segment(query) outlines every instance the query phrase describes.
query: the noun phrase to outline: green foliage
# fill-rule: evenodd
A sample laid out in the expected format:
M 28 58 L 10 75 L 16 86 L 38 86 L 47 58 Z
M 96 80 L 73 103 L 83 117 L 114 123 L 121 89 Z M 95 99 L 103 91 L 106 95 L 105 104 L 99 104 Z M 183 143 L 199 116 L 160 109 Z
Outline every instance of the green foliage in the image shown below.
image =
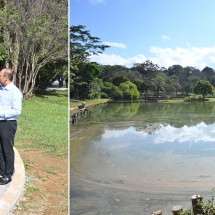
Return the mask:
M 109 82 L 104 82 L 103 86 L 102 87 L 102 92 L 103 92 L 109 96 L 107 97 L 112 97 L 114 90 L 115 85 L 113 83 Z
M 0 45 L 0 61 L 5 61 L 6 59 L 6 52 L 5 45 L 6 44 L 2 43 Z
M 77 100 L 71 99 L 70 102 L 70 106 L 71 108 L 75 108 L 81 103 L 86 102 L 87 107 L 89 107 L 95 105 L 106 103 L 109 101 L 106 99 L 102 99 L 86 100 Z M 74 112 L 77 112 L 73 110 L 69 111 L 71 112 L 71 116 Z
M 183 86 L 182 84 L 182 89 L 185 93 L 186 92 L 187 95 L 192 92 L 193 84 L 189 82 L 185 82 Z
M 101 68 L 98 64 L 90 62 L 86 62 L 86 63 L 83 62 L 78 65 L 79 70 L 74 72 L 75 76 L 72 83 L 70 83 L 71 89 L 70 87 L 71 92 L 71 96 L 74 98 L 85 99 L 92 98 L 96 98 L 101 90 L 102 85 L 103 85 L 99 78 L 102 72 Z
M 99 98 L 101 94 L 101 91 L 102 83 L 100 79 L 96 78 L 96 79 L 92 81 L 89 85 L 89 93 L 88 95 L 90 99 L 92 99 Z
M 175 75 L 176 77 L 183 71 L 183 67 L 180 65 L 174 65 L 170 66 L 167 70 L 168 77 L 169 76 Z
M 196 94 L 202 94 L 204 100 L 205 95 L 209 94 L 213 94 L 213 87 L 210 83 L 209 81 L 199 80 L 201 81 L 199 81 L 195 84 L 193 88 L 193 92 Z
M 76 26 L 71 26 L 70 29 L 70 53 L 71 63 L 74 67 L 74 64 L 87 61 L 91 55 L 95 55 L 101 53 L 107 48 L 110 46 L 100 44 L 101 43 L 100 38 L 92 36 L 89 30 L 86 30 L 86 26 L 82 25 L 78 25 Z
M 13 69 L 14 73 L 14 82 L 24 94 L 32 94 L 37 76 L 43 67 L 48 64 L 59 60 L 67 61 L 68 29 L 68 6 L 67 1 L 55 1 L 49 0 L 45 1 L 41 0 L 19 0 L 15 1 L 9 0 L 4 2 L 4 6 L 0 11 L 0 17 L 1 33 L 0 38 L 2 38 L 5 46 L 6 60 L 5 64 Z
M 37 89 L 38 92 L 39 90 L 42 94 L 46 88 L 51 85 L 54 81 L 58 79 L 59 75 L 63 75 L 65 80 L 67 77 L 68 79 L 68 73 L 67 62 L 65 61 L 57 61 L 55 62 L 49 63 L 42 68 L 41 69 L 38 74 L 36 81 L 35 86 Z
M 151 79 L 151 83 L 152 89 L 156 92 L 157 96 L 161 90 L 165 91 L 165 87 L 166 89 L 168 84 L 169 88 L 171 85 L 171 81 L 167 76 L 167 75 L 161 72 L 157 72 L 155 76 Z
M 96 37 L 94 37 L 91 35 L 89 30 L 86 30 L 86 26 L 80 25 L 76 25 L 78 26 L 71 26 L 70 29 L 70 70 L 71 68 L 70 75 L 71 91 L 70 95 L 74 98 L 79 98 L 79 93 L 80 89 L 82 91 L 80 97 L 82 98 L 86 98 L 87 94 L 90 95 L 89 90 L 86 84 L 86 83 L 89 84 L 95 77 L 99 77 L 99 74 L 97 74 L 98 70 L 98 68 L 93 68 L 93 66 L 96 67 L 95 64 L 88 64 L 89 58 L 91 55 L 95 55 L 101 53 L 107 48 L 110 46 L 100 44 L 101 43 L 100 38 Z M 83 65 L 85 65 L 85 71 L 83 71 Z M 83 76 L 83 72 L 86 72 L 86 77 L 85 74 Z M 82 92 L 86 90 L 86 93 Z M 83 89 L 79 88 L 83 87 Z
M 149 94 L 153 92 L 157 97 L 160 93 L 169 94 L 182 95 L 192 93 L 193 87 L 199 80 L 206 80 L 215 85 L 215 71 L 211 68 L 206 67 L 202 72 L 194 67 L 183 67 L 179 65 L 173 65 L 167 69 L 163 67 L 159 68 L 160 67 L 148 60 L 146 62 L 140 63 L 135 64 L 131 69 L 124 66 L 118 65 L 110 66 L 112 65 L 100 65 L 101 73 L 97 77 L 102 80 L 103 83 L 107 82 L 111 82 L 116 86 L 120 86 L 120 84 L 129 81 L 135 84 L 139 92 Z M 73 77 L 71 82 L 73 85 L 76 81 L 76 84 L 83 87 L 83 90 L 86 90 L 87 81 L 83 81 L 82 79 L 79 79 L 79 71 L 81 68 L 80 63 L 75 66 L 72 66 L 73 70 L 71 76 Z M 113 97 L 113 87 L 103 85 L 100 91 L 106 93 L 109 97 Z M 123 97 L 129 98 L 132 96 L 124 94 Z M 72 91 L 75 92 L 75 88 L 72 84 L 71 87 Z M 88 75 L 86 71 L 86 78 Z
M 150 60 L 148 60 L 142 63 L 135 63 L 132 69 L 132 70 L 136 70 L 145 77 L 148 78 L 153 77 L 155 73 L 159 70 L 159 66 L 157 64 L 153 64 Z
M 100 98 L 108 98 L 108 94 L 107 94 L 103 92 L 100 93 Z
M 101 44 L 100 38 L 92 36 L 89 30 L 86 30 L 86 26 L 82 25 L 78 25 L 76 26 L 71 26 L 70 29 L 70 69 L 71 67 L 70 74 L 70 82 L 71 86 L 70 91 L 70 96 L 76 99 L 78 98 L 83 99 L 87 98 L 87 96 L 94 96 L 94 92 L 92 95 L 92 88 L 93 84 L 91 82 L 95 79 L 100 77 L 102 69 L 95 63 L 89 63 L 89 56 L 94 55 L 104 52 L 103 51 L 110 46 Z M 91 84 L 91 89 L 90 87 Z
M 123 93 L 123 98 L 126 99 L 138 99 L 140 95 L 139 91 L 138 90 L 136 85 L 129 81 L 123 83 L 121 83 L 119 87 L 119 89 L 121 89 Z
M 147 92 L 147 94 L 151 86 L 151 82 L 149 81 L 144 81 L 141 83 L 140 90 L 142 92 Z
M 115 77 L 110 79 L 109 81 L 115 85 L 118 86 L 122 83 L 127 82 L 125 81 L 130 81 L 127 77 L 123 76 L 117 76 Z
M 118 65 L 110 66 L 112 65 L 104 65 L 102 66 L 103 70 L 103 81 L 108 81 L 112 78 L 119 76 L 124 76 L 130 79 L 129 76 L 130 76 L 129 73 L 129 69 L 124 66 Z M 140 75 L 139 72 L 138 74 Z
M 120 99 L 118 100 L 123 99 L 124 95 L 123 96 L 123 92 L 119 87 L 115 86 L 113 88 L 113 96 L 112 94 L 113 99 Z
M 184 101 L 198 101 L 203 99 L 202 95 L 190 95 L 186 97 L 185 96 Z
M 204 203 L 203 198 L 203 196 L 201 201 L 199 200 L 198 199 L 197 204 L 194 209 L 195 210 L 197 210 L 195 214 L 208 215 L 215 215 L 215 208 L 214 203 L 215 191 L 213 187 L 212 192 L 211 200 L 210 198 L 207 203 Z M 193 215 L 194 213 L 190 208 L 189 210 L 185 210 L 182 214 L 183 215 Z
M 133 83 L 138 87 L 136 88 L 140 91 L 141 90 L 141 86 L 143 82 L 142 80 L 136 78 L 132 83 Z

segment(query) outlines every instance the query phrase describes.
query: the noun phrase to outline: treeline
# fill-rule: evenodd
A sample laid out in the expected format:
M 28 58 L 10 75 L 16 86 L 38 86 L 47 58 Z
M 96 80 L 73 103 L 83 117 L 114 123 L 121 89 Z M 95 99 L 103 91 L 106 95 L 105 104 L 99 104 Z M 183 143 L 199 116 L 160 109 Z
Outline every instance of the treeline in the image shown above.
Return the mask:
M 132 68 L 128 68 L 124 66 L 117 65 L 113 66 L 107 65 L 100 65 L 94 62 L 80 63 L 78 66 L 79 70 L 75 74 L 75 78 L 71 88 L 71 97 L 78 99 L 91 99 L 101 97 L 101 98 L 126 99 L 135 99 L 139 97 L 141 93 L 148 94 L 152 94 L 156 96 L 163 94 L 167 95 L 171 94 L 177 96 L 179 93 L 183 95 L 188 95 L 189 93 L 193 93 L 193 88 L 196 83 L 201 80 L 208 81 L 211 85 L 215 86 L 215 71 L 209 67 L 205 67 L 202 71 L 193 67 L 183 67 L 179 65 L 173 65 L 168 68 L 160 67 L 148 60 L 146 62 L 134 64 Z
M 168 68 L 161 67 L 148 60 L 142 63 L 137 63 L 132 66 L 134 67 L 129 68 L 119 65 L 109 66 L 111 65 L 101 65 L 95 62 L 90 62 L 88 57 L 94 54 L 102 53 L 108 46 L 102 45 L 99 38 L 91 36 L 90 32 L 85 29 L 85 26 L 79 25 L 70 27 L 70 42 L 71 53 L 70 51 L 71 67 L 70 94 L 71 98 L 78 99 L 110 98 L 117 99 L 135 99 L 139 98 L 140 94 L 146 94 L 144 95 L 152 94 L 156 96 L 163 94 L 167 95 L 171 94 L 177 96 L 178 94 L 187 95 L 193 92 L 198 92 L 204 96 L 205 95 L 212 92 L 211 87 L 215 86 L 215 72 L 213 68 L 207 67 L 201 70 L 189 66 L 183 67 L 180 65 L 173 65 Z M 203 81 L 194 91 L 194 87 L 200 80 Z M 203 87 L 205 90 L 201 91 Z
M 68 75 L 68 27 L 68 1 L 46 0 L 47 1 L 39 0 L 0 0 L 0 51 L 0 67 L 11 67 L 14 73 L 14 83 L 26 97 L 30 97 L 35 89 L 42 91 L 48 87 L 59 75 Z

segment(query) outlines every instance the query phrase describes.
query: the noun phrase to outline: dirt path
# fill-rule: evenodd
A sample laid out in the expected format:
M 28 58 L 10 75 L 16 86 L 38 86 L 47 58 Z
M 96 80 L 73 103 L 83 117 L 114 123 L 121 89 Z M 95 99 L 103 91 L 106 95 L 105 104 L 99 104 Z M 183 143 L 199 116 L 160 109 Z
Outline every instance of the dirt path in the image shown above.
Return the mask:
M 25 193 L 20 200 L 19 205 L 13 212 L 13 214 L 21 215 L 26 214 L 39 214 L 48 215 L 52 214 L 67 215 L 68 213 L 68 159 L 62 159 L 50 155 L 46 155 L 41 152 L 35 151 L 29 151 L 22 149 L 18 149 L 19 153 L 23 160 L 25 165 L 27 176 L 26 188 Z

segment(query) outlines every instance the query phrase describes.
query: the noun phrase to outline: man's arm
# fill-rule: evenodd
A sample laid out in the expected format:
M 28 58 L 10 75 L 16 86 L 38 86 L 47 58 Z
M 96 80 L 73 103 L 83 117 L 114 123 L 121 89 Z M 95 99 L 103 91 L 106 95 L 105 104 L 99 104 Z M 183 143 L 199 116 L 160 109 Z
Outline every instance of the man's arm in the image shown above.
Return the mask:
M 22 101 L 23 97 L 21 93 L 22 92 L 16 91 L 15 90 L 12 94 L 11 102 L 11 106 L 10 108 L 6 108 L 0 111 L 1 113 L 0 112 L 0 117 L 4 118 L 5 119 L 11 119 L 12 117 L 12 119 L 16 118 L 15 119 L 21 114 L 22 110 Z

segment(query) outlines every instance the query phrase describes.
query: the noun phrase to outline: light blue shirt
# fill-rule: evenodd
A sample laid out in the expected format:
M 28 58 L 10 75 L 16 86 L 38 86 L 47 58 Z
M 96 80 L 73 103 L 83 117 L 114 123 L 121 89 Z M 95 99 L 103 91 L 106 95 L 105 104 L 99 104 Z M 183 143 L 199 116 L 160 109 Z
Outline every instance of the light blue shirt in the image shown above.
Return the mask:
M 23 96 L 19 89 L 18 89 L 12 82 L 5 87 L 1 85 L 0 86 L 0 120 L 16 120 L 19 115 L 21 114 L 22 110 L 22 102 Z

